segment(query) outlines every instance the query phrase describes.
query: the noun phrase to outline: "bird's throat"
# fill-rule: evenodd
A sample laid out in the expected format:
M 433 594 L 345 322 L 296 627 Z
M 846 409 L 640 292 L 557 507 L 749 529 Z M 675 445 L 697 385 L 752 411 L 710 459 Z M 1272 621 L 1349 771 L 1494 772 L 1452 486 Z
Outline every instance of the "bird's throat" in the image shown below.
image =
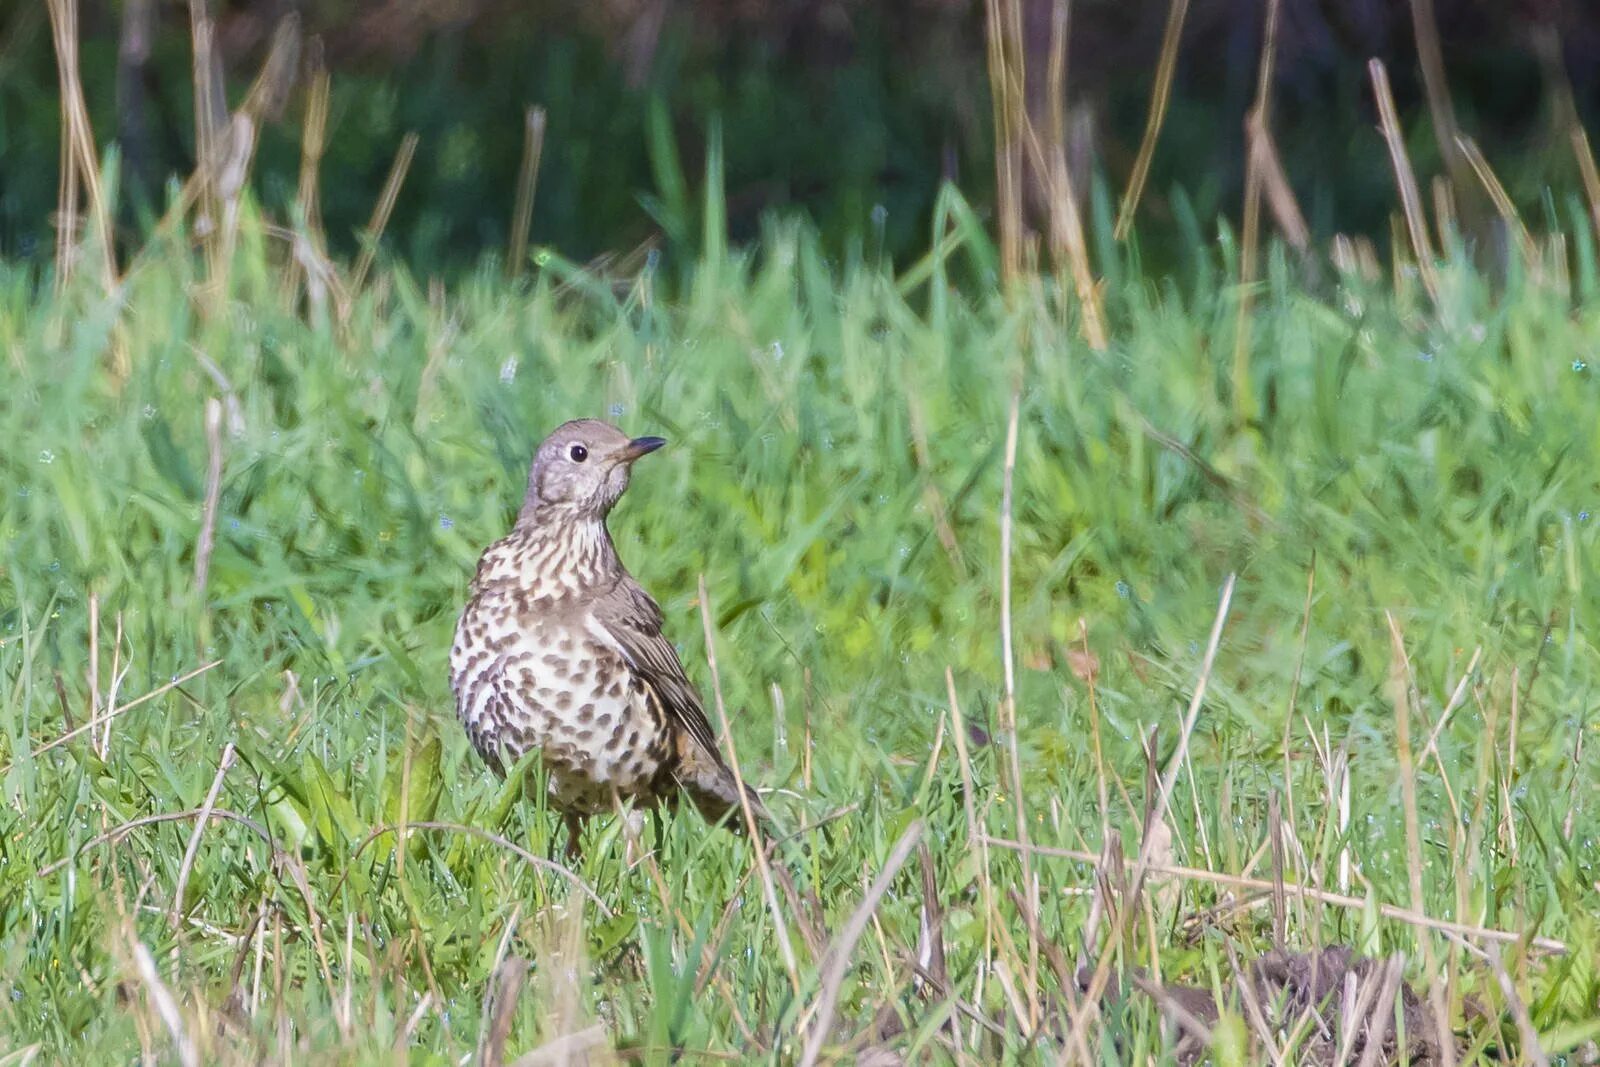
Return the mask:
M 540 508 L 531 515 L 522 517 L 507 542 L 510 549 L 507 561 L 518 583 L 535 596 L 559 598 L 578 596 L 613 583 L 620 568 L 620 562 L 603 519 L 560 512 L 554 509 Z

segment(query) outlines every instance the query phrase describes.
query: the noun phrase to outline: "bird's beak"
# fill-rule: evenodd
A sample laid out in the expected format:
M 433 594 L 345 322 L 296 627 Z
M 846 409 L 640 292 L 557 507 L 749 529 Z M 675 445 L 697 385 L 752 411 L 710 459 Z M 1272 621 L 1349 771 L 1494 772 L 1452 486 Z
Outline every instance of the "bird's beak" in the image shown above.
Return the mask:
M 645 436 L 631 440 L 618 454 L 620 461 L 630 463 L 662 447 L 667 443 L 664 438 L 652 436 Z

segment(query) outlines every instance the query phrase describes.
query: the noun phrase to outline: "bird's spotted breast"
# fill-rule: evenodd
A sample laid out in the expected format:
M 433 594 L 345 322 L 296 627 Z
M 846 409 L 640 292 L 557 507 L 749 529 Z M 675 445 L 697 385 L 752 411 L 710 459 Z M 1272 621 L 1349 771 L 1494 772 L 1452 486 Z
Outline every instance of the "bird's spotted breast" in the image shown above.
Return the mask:
M 586 610 L 555 601 L 529 604 L 525 587 L 505 581 L 481 582 L 486 569 L 481 565 L 477 587 L 458 623 L 450 660 L 458 714 L 480 756 L 502 771 L 532 749 L 540 749 L 551 774 L 551 796 L 560 809 L 585 813 L 610 809 L 612 790 L 624 797 L 653 797 L 671 750 L 668 726 L 643 682 L 632 675 L 619 653 L 594 636 Z M 491 576 L 499 566 L 485 557 Z

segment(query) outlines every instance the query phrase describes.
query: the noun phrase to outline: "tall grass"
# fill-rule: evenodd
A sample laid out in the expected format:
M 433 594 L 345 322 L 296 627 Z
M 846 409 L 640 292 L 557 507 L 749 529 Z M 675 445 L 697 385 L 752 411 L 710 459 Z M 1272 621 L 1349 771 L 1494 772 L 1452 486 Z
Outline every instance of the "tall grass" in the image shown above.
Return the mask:
M 774 223 L 756 248 L 704 262 L 666 302 L 649 272 L 603 285 L 542 252 L 528 284 L 492 268 L 445 289 L 381 261 L 340 322 L 284 298 L 270 241 L 247 207 L 221 295 L 180 241 L 151 251 L 113 292 L 83 273 L 56 294 L 29 267 L 0 265 L 0 335 L 11 383 L 0 412 L 0 718 L 2 1042 L 85 1063 L 146 1053 L 202 1061 L 514 1058 L 555 1039 L 630 1049 L 629 1057 L 780 1058 L 879 1047 L 976 1062 L 1066 1054 L 1129 1062 L 1173 1048 L 1154 1000 L 1123 998 L 1125 966 L 1209 988 L 1265 949 L 1350 944 L 1369 956 L 1403 952 L 1408 983 L 1433 988 L 1470 1061 L 1592 1048 L 1596 1030 L 1595 582 L 1600 500 L 1592 244 L 1579 240 L 1571 288 L 1516 273 L 1498 290 L 1462 261 L 1441 262 L 1436 307 L 1415 285 L 1346 275 L 1308 289 L 1280 253 L 1266 256 L 1249 339 L 1258 421 L 1235 423 L 1230 245 L 1196 246 L 1187 276 L 1147 280 L 1129 251 L 1105 293 L 1112 343 L 1088 349 L 1065 294 L 1039 281 L 1012 296 L 949 285 L 951 271 L 982 274 L 995 255 L 952 191 L 935 256 L 898 279 L 861 262 L 829 263 L 805 227 Z M 672 441 L 640 474 L 612 522 L 624 557 L 660 600 L 693 675 L 708 686 L 699 611 L 709 609 L 741 763 L 794 837 L 774 850 L 798 986 L 787 976 L 748 844 L 681 815 L 631 864 L 618 820 L 603 821 L 574 880 L 546 865 L 554 817 L 482 771 L 452 718 L 443 651 L 477 551 L 508 527 L 535 440 L 573 415 L 596 415 Z M 1004 788 L 1012 738 L 1001 734 L 1002 466 L 1012 396 L 1019 398 L 1009 565 L 1020 793 Z M 1167 804 L 1146 783 L 1174 756 L 1228 575 L 1238 579 Z M 1142 896 L 1098 857 L 1116 834 L 1130 863 L 1155 832 Z M 1239 1003 L 1215 1025 L 1220 1060 L 1233 1033 L 1258 1033 Z M 215 530 L 204 592 L 196 585 L 196 546 L 206 522 Z M 1105 959 L 1113 981 L 1088 1000 L 1079 985 Z M 858 939 L 841 960 L 838 937 L 865 898 Z M 123 383 L 107 370 L 120 337 L 132 372 Z M 214 515 L 206 507 L 211 456 L 220 456 Z M 1018 799 L 1035 854 L 1018 855 Z M 924 848 L 870 895 L 875 876 Z M 1496 945 L 1508 984 L 1480 953 Z
M 659 278 L 657 257 L 587 271 L 542 248 L 521 268 L 543 133 L 529 132 L 511 258 L 447 285 L 384 259 L 379 244 L 418 142 L 403 141 L 354 269 L 329 258 L 317 203 L 327 82 L 315 88 L 294 220 L 269 223 L 245 181 L 255 143 L 251 95 L 141 251 L 119 263 L 111 246 L 116 164 L 98 159 L 80 100 L 68 92 L 61 251 L 55 271 L 0 263 L 0 342 L 10 378 L 0 420 L 0 1022 L 8 1060 L 557 1062 L 566 1057 L 1126 1062 L 1378 1061 L 1384 1032 L 1403 1057 L 1449 1045 L 1448 1063 L 1594 1057 L 1600 1035 L 1594 624 L 1600 458 L 1596 249 L 1580 201 L 1555 202 L 1537 233 L 1494 197 L 1515 251 L 1491 283 L 1436 199 L 1437 254 L 1393 109 L 1384 118 L 1413 236 L 1384 273 L 1367 241 L 1341 240 L 1330 266 L 1267 242 L 1259 211 L 1297 218 L 1270 135 L 1264 72 L 1252 130 L 1252 222 L 1241 239 L 1191 237 L 1184 274 L 1151 278 L 1103 187 L 1072 188 L 1059 113 L 1041 136 L 1026 115 L 1015 2 L 988 9 L 1008 209 L 998 247 L 955 189 L 940 194 L 926 256 L 898 274 L 857 254 L 833 261 L 807 226 L 774 220 L 750 248 L 730 247 L 715 134 L 697 207 L 661 123 L 662 216 L 681 253 L 699 214 L 699 256 Z M 576 870 L 556 864 L 536 766 L 502 784 L 474 759 L 451 711 L 443 652 L 477 552 L 510 524 L 534 441 L 577 414 L 668 437 L 613 518 L 623 556 L 660 601 L 687 664 L 727 711 L 742 766 L 786 830 L 765 855 L 684 813 L 638 841 L 623 820 L 600 820 Z M 1335 1003 L 1268 997 L 1253 959 L 1293 969 L 1349 948 L 1371 961 L 1347 966 Z M 1055 276 L 1030 259 L 1019 182 L 1043 181 Z M 1457 147 L 1491 197 L 1499 182 L 1466 140 Z M 52 5 L 65 65 L 72 4 Z

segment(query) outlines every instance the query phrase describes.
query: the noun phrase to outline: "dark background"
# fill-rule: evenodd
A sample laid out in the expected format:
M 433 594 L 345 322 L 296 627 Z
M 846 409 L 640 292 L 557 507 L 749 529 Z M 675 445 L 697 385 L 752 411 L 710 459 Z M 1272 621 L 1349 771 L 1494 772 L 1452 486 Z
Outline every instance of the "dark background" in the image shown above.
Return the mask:
M 406 130 L 420 134 L 420 146 L 387 235 L 387 246 L 427 272 L 449 272 L 505 247 L 521 152 L 523 108 L 541 104 L 550 115 L 531 238 L 579 259 L 697 230 L 664 195 L 677 163 L 697 211 L 709 130 L 720 123 L 731 236 L 748 239 L 770 209 L 803 208 L 833 249 L 904 258 L 928 247 L 930 206 L 941 181 L 953 178 L 986 215 L 993 209 L 992 111 L 985 65 L 984 6 L 973 0 L 713 0 L 699 4 L 666 0 L 237 0 L 211 4 L 230 103 L 236 104 L 258 71 L 280 19 L 298 19 L 297 76 L 263 132 L 252 181 L 268 209 L 280 218 L 296 189 L 307 71 L 324 64 L 332 76 L 329 146 L 321 171 L 323 213 L 334 250 L 350 253 Z M 1387 61 L 1416 163 L 1425 177 L 1441 169 L 1420 81 L 1410 5 L 1402 0 L 1283 0 L 1272 123 L 1287 170 L 1316 236 L 1351 230 L 1383 237 L 1395 199 L 1365 70 L 1370 56 Z M 1560 210 L 1543 190 L 1578 188 L 1567 134 L 1572 114 L 1600 120 L 1600 3 L 1553 0 L 1434 0 L 1456 114 L 1526 210 Z M 98 140 L 119 143 L 126 167 L 117 216 L 124 235 L 136 235 L 169 196 L 167 181 L 194 168 L 193 84 L 188 3 L 82 0 L 79 15 L 82 76 Z M 1266 0 L 1191 0 L 1172 103 L 1140 215 L 1141 239 L 1153 244 L 1181 194 L 1197 218 L 1237 217 L 1242 196 L 1243 117 L 1253 98 Z M 1102 212 L 1115 205 L 1138 147 L 1168 5 L 1164 0 L 1073 0 L 1067 77 L 1073 166 L 1096 183 Z M 0 21 L 0 256 L 45 258 L 52 247 L 60 121 L 55 59 L 43 0 L 2 0 Z M 1048 47 L 1051 0 L 1027 0 L 1027 51 L 1041 70 Z M 142 61 L 120 46 L 137 23 L 152 43 Z

